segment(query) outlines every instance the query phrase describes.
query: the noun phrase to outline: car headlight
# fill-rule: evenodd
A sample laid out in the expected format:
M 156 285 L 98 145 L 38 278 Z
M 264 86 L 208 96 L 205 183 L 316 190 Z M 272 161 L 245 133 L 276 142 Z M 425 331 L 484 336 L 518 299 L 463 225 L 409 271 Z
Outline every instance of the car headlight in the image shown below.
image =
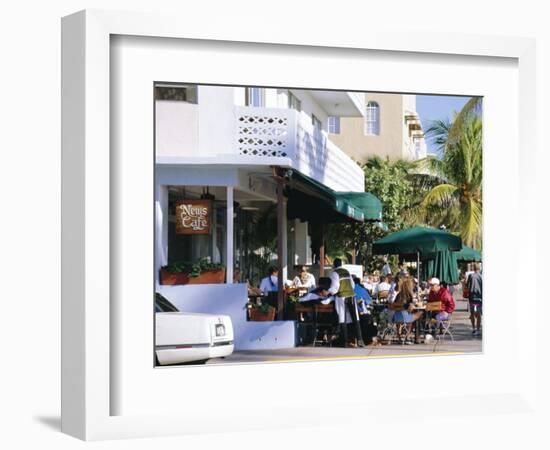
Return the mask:
M 223 324 L 216 324 L 215 329 L 216 337 L 225 336 L 226 332 L 225 327 Z

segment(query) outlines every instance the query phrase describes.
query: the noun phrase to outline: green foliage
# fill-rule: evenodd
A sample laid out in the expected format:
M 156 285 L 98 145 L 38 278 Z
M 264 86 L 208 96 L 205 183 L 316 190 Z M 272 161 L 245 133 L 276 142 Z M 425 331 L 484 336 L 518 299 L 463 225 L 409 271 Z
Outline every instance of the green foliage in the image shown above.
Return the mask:
M 414 168 L 413 164 L 402 160 L 393 161 L 372 156 L 363 167 L 365 178 L 365 190 L 377 196 L 382 203 L 383 219 L 388 229 L 383 229 L 378 223 L 332 224 L 327 227 L 327 254 L 331 257 L 340 257 L 350 263 L 351 258 L 351 249 L 355 248 L 358 255 L 358 261 L 366 265 L 369 270 L 380 269 L 384 262 L 378 257 L 372 255 L 372 243 L 389 233 L 404 228 L 407 224 L 404 212 L 411 207 L 414 197 L 413 185 L 408 177 L 408 172 Z M 394 258 L 389 261 L 391 265 L 397 266 L 397 262 Z
M 472 119 L 481 117 L 483 97 L 472 97 L 463 107 L 460 112 L 456 115 L 451 126 L 448 131 L 448 135 L 447 142 L 449 145 L 453 145 L 457 144 L 465 133 L 465 131 Z
M 452 232 L 460 234 L 465 244 L 481 250 L 482 224 L 482 124 L 479 114 L 481 107 L 481 99 L 473 97 L 455 117 L 453 121 L 439 120 L 432 122 L 426 132 L 436 144 L 439 155 L 431 155 L 421 161 L 411 162 L 400 160 L 392 161 L 378 157 L 371 157 L 363 167 L 365 175 L 365 190 L 377 196 L 382 204 L 384 223 L 388 226 L 386 231 L 375 223 L 351 224 L 331 224 L 327 230 L 327 254 L 331 257 L 339 257 L 350 262 L 352 249 L 357 250 L 358 262 L 365 265 L 369 271 L 380 269 L 383 263 L 380 258 L 372 255 L 372 243 L 389 233 L 417 225 L 426 225 L 438 228 L 443 226 Z M 397 265 L 397 258 L 391 256 L 388 262 L 394 271 Z
M 178 261 L 163 267 L 165 269 L 172 273 L 186 273 L 190 278 L 197 277 L 203 272 L 220 270 L 225 268 L 223 264 L 215 263 L 210 262 L 207 258 L 203 258 L 198 261 L 194 263 L 186 261 Z
M 471 115 L 462 115 L 465 121 L 461 126 L 461 134 L 452 142 L 449 134 L 456 124 L 444 126 L 439 123 L 434 123 L 426 132 L 435 136 L 436 142 L 440 142 L 443 153 L 441 160 L 432 156 L 418 162 L 416 166 L 425 170 L 428 177 L 432 179 L 433 187 L 424 193 L 422 201 L 414 206 L 409 215 L 418 222 L 423 223 L 436 227 L 444 226 L 451 231 L 460 234 L 464 243 L 477 249 L 481 249 L 482 221 L 482 123 L 480 117 Z
M 289 294 L 287 298 L 287 303 L 291 303 L 294 304 L 298 302 L 299 300 L 299 296 L 296 294 Z
M 412 187 L 407 178 L 409 172 L 414 166 L 410 163 L 402 160 L 392 161 L 375 157 L 368 160 L 363 168 L 365 175 L 365 190 L 372 193 L 378 197 L 382 203 L 384 223 L 388 226 L 389 232 L 399 230 L 405 226 L 405 220 L 402 211 L 410 205 L 412 193 Z M 387 233 L 380 233 L 384 235 Z
M 248 225 L 249 231 L 247 235 L 249 240 L 248 247 L 253 250 L 247 254 L 247 264 L 249 268 L 253 268 L 254 272 L 248 274 L 251 283 L 255 284 L 259 283 L 260 279 L 267 274 L 269 268 L 272 264 L 277 251 L 277 226 L 276 205 L 271 205 L 268 209 L 259 214 L 250 217 L 251 221 Z

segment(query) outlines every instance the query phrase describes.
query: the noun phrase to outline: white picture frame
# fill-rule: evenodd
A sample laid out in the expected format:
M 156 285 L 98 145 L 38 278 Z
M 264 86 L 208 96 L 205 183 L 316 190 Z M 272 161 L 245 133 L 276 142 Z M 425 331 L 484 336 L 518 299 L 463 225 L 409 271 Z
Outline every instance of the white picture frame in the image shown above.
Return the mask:
M 535 261 L 536 245 L 535 234 L 523 231 L 536 220 L 535 197 L 528 194 L 535 189 L 528 170 L 535 164 L 535 47 L 532 39 L 504 37 L 483 37 L 466 35 L 366 32 L 359 38 L 352 33 L 329 36 L 323 33 L 311 33 L 308 40 L 290 30 L 282 36 L 277 28 L 266 27 L 262 34 L 227 26 L 209 30 L 191 22 L 182 27 L 179 18 L 169 15 L 86 10 L 64 18 L 62 42 L 63 170 L 62 193 L 62 431 L 86 440 L 156 436 L 215 431 L 253 430 L 298 425 L 311 426 L 332 415 L 308 406 L 281 402 L 261 405 L 257 399 L 259 414 L 249 414 L 243 406 L 230 414 L 208 414 L 195 396 L 183 412 L 133 411 L 127 414 L 112 415 L 112 397 L 115 390 L 122 388 L 112 382 L 110 367 L 112 359 L 111 337 L 118 332 L 112 320 L 109 301 L 111 252 L 110 227 L 110 185 L 117 174 L 111 174 L 109 149 L 111 144 L 110 113 L 111 97 L 110 90 L 111 36 L 134 36 L 229 42 L 242 46 L 280 44 L 325 49 L 332 59 L 341 51 L 355 49 L 359 58 L 362 50 L 408 55 L 411 60 L 429 55 L 445 55 L 449 58 L 502 58 L 517 64 L 518 90 L 517 106 L 513 101 L 512 111 L 519 111 L 517 130 L 518 145 L 509 144 L 512 157 L 519 155 L 519 177 L 508 183 L 514 212 L 523 219 L 516 224 L 520 229 L 521 243 L 512 243 L 513 265 L 523 261 Z M 486 414 L 498 413 L 503 404 L 518 414 L 536 409 L 536 351 L 533 346 L 522 345 L 530 339 L 515 332 L 513 345 L 516 365 L 509 378 L 503 376 L 495 391 L 484 396 L 476 392 L 468 400 L 482 404 Z M 344 405 L 347 412 L 337 422 L 354 416 L 373 417 L 380 403 L 365 404 L 364 399 L 334 402 L 337 407 Z M 243 369 L 257 376 L 285 375 L 288 364 L 243 367 L 233 370 L 234 383 Z M 514 315 L 503 318 L 519 329 L 521 324 L 534 328 L 527 311 L 534 307 L 535 298 L 522 298 L 523 308 Z M 445 403 L 453 405 L 455 415 L 468 415 L 468 402 L 454 392 L 439 395 Z M 364 370 L 363 361 L 350 361 L 345 363 L 332 363 L 329 371 L 333 377 L 341 370 Z M 297 364 L 293 368 L 302 378 L 315 380 L 317 364 Z M 430 368 L 458 364 L 450 358 L 430 358 Z M 511 282 L 511 305 L 519 298 L 519 286 Z M 468 363 L 483 365 L 493 350 L 472 360 Z M 498 282 L 500 275 L 486 264 L 486 274 Z M 403 365 L 401 360 L 386 362 L 394 370 Z M 261 417 L 268 409 L 272 414 L 268 426 Z M 407 405 L 418 401 L 416 395 L 402 399 Z M 497 176 L 488 175 L 488 183 L 503 183 Z M 511 171 L 516 161 L 510 161 L 502 172 Z M 186 369 L 185 376 L 196 377 L 198 372 Z M 390 398 L 387 405 L 396 405 L 397 398 Z M 438 396 L 431 392 L 429 401 L 437 401 Z M 495 345 L 496 358 L 504 358 Z M 410 364 L 427 364 L 423 359 Z M 496 194 L 489 189 L 489 199 Z

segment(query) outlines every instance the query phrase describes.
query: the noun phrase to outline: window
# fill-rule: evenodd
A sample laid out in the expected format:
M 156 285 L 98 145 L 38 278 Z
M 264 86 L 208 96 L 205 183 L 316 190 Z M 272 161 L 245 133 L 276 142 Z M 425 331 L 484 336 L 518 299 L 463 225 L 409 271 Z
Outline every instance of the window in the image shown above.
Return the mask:
M 373 101 L 369 101 L 366 108 L 365 129 L 365 135 L 380 135 L 380 116 L 379 107 L 378 103 Z
M 322 129 L 322 123 L 316 116 L 312 114 L 312 124 L 315 130 L 317 131 L 321 131 Z
M 301 101 L 290 91 L 288 91 L 288 107 L 297 111 L 301 111 Z
M 328 119 L 328 132 L 332 134 L 340 134 L 340 117 L 334 116 L 329 116 Z
M 186 85 L 164 84 L 159 84 L 155 86 L 155 100 L 159 100 L 178 101 L 196 104 L 198 101 L 197 85 Z
M 256 87 L 251 87 L 246 89 L 245 98 L 245 102 L 246 106 L 257 107 L 265 107 L 265 89 Z

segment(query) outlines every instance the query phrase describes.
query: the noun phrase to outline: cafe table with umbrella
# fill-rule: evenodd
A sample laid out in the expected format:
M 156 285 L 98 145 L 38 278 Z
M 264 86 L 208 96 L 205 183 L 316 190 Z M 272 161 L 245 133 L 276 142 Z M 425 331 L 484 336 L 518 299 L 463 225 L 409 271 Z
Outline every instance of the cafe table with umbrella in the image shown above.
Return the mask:
M 442 282 L 450 284 L 458 283 L 457 260 L 454 252 L 462 250 L 462 241 L 460 237 L 444 230 L 427 227 L 422 227 L 418 226 L 398 231 L 390 234 L 380 239 L 373 243 L 373 254 L 396 254 L 406 258 L 415 255 L 417 262 L 417 269 L 419 274 L 420 261 L 423 255 L 434 255 L 433 265 L 426 275 L 438 277 Z

